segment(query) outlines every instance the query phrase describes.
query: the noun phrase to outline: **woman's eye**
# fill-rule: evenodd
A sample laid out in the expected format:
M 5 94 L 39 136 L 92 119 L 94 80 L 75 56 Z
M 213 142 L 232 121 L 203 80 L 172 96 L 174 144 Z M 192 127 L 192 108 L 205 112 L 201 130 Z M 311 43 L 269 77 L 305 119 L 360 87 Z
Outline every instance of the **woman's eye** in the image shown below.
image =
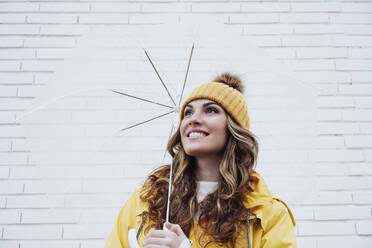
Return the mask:
M 186 116 L 190 114 L 191 112 L 191 110 L 187 110 L 184 112 L 184 116 Z
M 214 108 L 208 108 L 207 111 L 208 113 L 215 112 L 213 113 L 218 113 L 218 111 Z

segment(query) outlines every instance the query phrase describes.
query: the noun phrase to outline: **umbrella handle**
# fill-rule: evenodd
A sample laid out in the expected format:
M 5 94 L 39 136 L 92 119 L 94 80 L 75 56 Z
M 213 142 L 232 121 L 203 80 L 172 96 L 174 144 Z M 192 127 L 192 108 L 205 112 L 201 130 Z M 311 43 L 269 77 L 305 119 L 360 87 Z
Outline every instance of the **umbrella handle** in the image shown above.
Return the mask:
M 140 247 L 137 241 L 137 230 L 135 229 L 130 229 L 128 233 L 128 239 L 130 247 L 131 248 L 140 248 Z

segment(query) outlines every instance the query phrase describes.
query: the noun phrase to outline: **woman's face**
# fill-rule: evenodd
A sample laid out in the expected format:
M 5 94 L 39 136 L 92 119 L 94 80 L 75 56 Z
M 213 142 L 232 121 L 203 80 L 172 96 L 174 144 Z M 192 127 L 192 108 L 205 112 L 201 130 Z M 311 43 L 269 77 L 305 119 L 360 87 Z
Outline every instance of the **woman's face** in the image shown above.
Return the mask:
M 224 109 L 215 102 L 207 99 L 198 99 L 191 102 L 185 107 L 183 115 L 184 117 L 180 125 L 181 142 L 186 153 L 190 156 L 196 157 L 209 156 L 221 156 L 223 150 L 227 141 L 227 118 Z

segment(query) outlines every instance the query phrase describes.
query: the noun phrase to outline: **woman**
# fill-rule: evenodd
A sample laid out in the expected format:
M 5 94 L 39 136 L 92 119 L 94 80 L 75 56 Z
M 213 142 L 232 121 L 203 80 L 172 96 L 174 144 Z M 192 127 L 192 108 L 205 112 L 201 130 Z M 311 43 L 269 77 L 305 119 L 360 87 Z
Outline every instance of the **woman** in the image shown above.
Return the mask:
M 138 229 L 138 241 L 144 248 L 157 247 L 190 247 L 189 240 L 193 247 L 259 247 L 272 248 L 297 247 L 294 229 L 295 221 L 289 209 L 284 202 L 270 194 L 266 185 L 261 176 L 253 170 L 258 155 L 258 144 L 255 137 L 249 130 L 249 116 L 246 102 L 242 94 L 243 88 L 240 78 L 225 72 L 211 82 L 199 86 L 192 92 L 183 104 L 180 113 L 181 122 L 176 132 L 169 141 L 167 148 L 173 159 L 173 184 L 170 203 L 170 223 L 165 224 L 168 230 L 161 230 L 165 221 L 169 176 L 169 165 L 159 168 L 149 176 L 142 187 L 133 193 L 120 212 L 116 223 L 105 247 L 110 248 L 129 247 L 127 238 L 129 229 L 134 228 Z

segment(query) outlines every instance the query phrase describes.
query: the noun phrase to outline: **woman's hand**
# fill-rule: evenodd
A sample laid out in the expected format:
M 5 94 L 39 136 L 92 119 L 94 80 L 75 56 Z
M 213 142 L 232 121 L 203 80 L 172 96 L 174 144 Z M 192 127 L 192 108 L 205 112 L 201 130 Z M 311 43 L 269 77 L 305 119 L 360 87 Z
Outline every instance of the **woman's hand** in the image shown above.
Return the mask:
M 177 224 L 166 223 L 165 226 L 168 230 L 155 230 L 151 231 L 147 234 L 145 239 L 143 243 L 143 248 L 178 248 L 184 239 L 187 239 L 186 235 L 183 232 L 180 226 Z

